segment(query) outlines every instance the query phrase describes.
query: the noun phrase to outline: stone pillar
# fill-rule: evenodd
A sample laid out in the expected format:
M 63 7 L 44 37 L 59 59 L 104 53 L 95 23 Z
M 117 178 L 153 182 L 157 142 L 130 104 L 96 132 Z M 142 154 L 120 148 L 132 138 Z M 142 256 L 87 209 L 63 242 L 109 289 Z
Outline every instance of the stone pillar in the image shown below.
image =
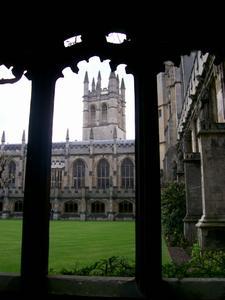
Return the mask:
M 55 81 L 61 74 L 60 69 L 51 61 L 50 65 L 46 65 L 49 59 L 44 62 L 45 68 L 39 63 L 32 65 L 32 69 L 28 70 L 27 74 L 32 80 L 32 86 L 30 110 L 29 125 L 29 132 L 27 150 L 27 157 L 25 181 L 24 202 L 22 236 L 21 259 L 21 276 L 22 292 L 28 295 L 34 291 L 38 295 L 46 293 L 48 286 L 48 281 L 46 276 L 48 272 L 49 228 L 49 206 L 51 167 L 52 137 L 52 129 L 54 102 Z
M 185 149 L 183 149 L 185 153 L 189 153 L 193 151 L 192 148 L 192 135 L 191 130 L 187 130 L 184 135 L 183 148 Z
M 60 216 L 59 201 L 57 197 L 55 197 L 54 201 L 53 216 L 52 215 L 53 220 L 57 220 L 61 217 Z M 58 194 L 57 192 L 56 196 Z
M 197 225 L 198 231 L 198 237 L 201 248 L 217 248 L 215 249 L 225 248 L 225 182 L 225 176 L 224 172 L 225 168 L 225 130 L 211 129 L 210 131 L 202 130 L 199 134 L 200 139 L 199 148 L 201 154 L 202 194 L 203 214 Z
M 10 208 L 8 196 L 8 188 L 4 188 L 4 193 L 3 204 L 2 219 L 7 219 L 10 215 Z
M 85 189 L 83 186 L 81 192 L 82 193 L 81 204 L 80 219 L 82 221 L 86 221 L 86 210 L 87 208 L 85 194 Z
M 185 181 L 186 199 L 186 215 L 184 219 L 184 235 L 187 240 L 192 244 L 197 240 L 197 231 L 196 224 L 202 215 L 202 207 L 201 184 L 201 180 L 200 157 L 200 153 L 185 153 L 184 162 Z
M 114 221 L 113 205 L 113 198 L 112 200 L 113 196 L 112 198 L 113 194 L 113 186 L 112 177 L 110 177 L 110 181 L 109 194 L 109 198 L 108 213 L 108 220 L 112 221 L 113 219 Z
M 184 180 L 184 164 L 183 151 L 179 150 L 178 149 L 177 160 L 177 181 L 179 182 L 183 182 Z

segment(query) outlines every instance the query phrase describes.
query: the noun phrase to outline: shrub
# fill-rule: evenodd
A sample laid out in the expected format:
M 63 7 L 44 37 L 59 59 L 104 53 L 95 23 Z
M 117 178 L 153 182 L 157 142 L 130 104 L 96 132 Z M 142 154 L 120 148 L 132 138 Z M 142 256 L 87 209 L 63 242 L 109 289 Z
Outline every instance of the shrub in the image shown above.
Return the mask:
M 162 223 L 164 235 L 167 241 L 172 246 L 179 246 L 184 243 L 183 228 L 183 219 L 186 213 L 185 194 L 185 188 L 183 183 L 171 182 L 166 185 L 163 189 L 161 195 L 162 220 Z
M 220 250 L 201 250 L 197 244 L 194 244 L 192 250 L 191 258 L 190 261 L 180 264 L 170 263 L 162 266 L 162 272 L 164 277 L 168 277 L 179 278 L 179 279 L 187 277 L 220 277 L 225 278 L 225 252 Z
M 68 275 L 99 276 L 112 276 L 131 277 L 135 276 L 135 264 L 131 262 L 129 262 L 126 258 L 118 256 L 113 256 L 108 258 L 102 259 L 92 264 L 82 267 L 78 267 L 78 265 L 75 265 L 72 269 L 68 269 L 64 268 L 60 270 L 60 274 Z M 50 271 L 52 271 L 56 273 L 55 269 Z

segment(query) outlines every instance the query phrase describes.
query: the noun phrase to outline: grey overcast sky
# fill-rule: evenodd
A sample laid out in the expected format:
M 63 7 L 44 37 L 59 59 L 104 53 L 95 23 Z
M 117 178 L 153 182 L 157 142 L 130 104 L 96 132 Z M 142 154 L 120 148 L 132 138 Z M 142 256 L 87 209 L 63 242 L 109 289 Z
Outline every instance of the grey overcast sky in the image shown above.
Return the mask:
M 98 71 L 101 71 L 102 81 L 102 88 L 107 87 L 110 71 L 109 60 L 102 61 L 97 57 L 93 57 L 86 61 L 82 61 L 78 63 L 79 70 L 78 74 L 73 73 L 70 68 L 63 69 L 64 78 L 59 78 L 56 83 L 54 111 L 53 128 L 53 142 L 65 141 L 67 127 L 69 130 L 70 141 L 78 140 L 82 140 L 83 108 L 82 95 L 83 97 L 83 84 L 85 72 L 88 71 L 89 81 L 89 89 L 91 89 L 91 84 L 93 77 L 97 80 Z M 5 130 L 6 138 L 6 143 L 21 143 L 22 133 L 24 129 L 26 133 L 26 140 L 27 142 L 30 103 L 31 87 L 31 83 L 24 75 L 21 80 L 14 84 L 8 84 L 0 85 L 0 136 Z M 127 139 L 134 139 L 135 135 L 134 106 L 134 82 L 132 74 L 126 74 L 125 65 L 119 65 L 115 73 L 119 75 L 120 82 L 122 78 L 124 78 L 126 90 L 126 135 Z M 4 66 L 0 66 L 0 78 L 6 78 L 12 76 L 10 71 Z

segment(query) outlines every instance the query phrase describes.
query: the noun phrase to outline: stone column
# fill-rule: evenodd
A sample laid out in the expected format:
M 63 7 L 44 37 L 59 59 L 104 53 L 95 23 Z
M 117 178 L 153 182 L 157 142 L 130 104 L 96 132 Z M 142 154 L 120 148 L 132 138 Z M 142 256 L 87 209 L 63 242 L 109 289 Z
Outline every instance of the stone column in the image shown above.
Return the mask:
M 184 136 L 183 145 L 183 149 L 185 153 L 191 153 L 193 151 L 192 148 L 192 135 L 191 130 L 186 130 Z
M 185 181 L 186 199 L 186 215 L 184 219 L 184 235 L 187 240 L 192 244 L 197 240 L 197 231 L 196 224 L 202 215 L 202 207 L 201 184 L 201 180 L 200 157 L 200 153 L 185 153 L 184 162 Z
M 27 157 L 25 181 L 24 202 L 22 238 L 21 261 L 21 275 L 22 291 L 30 295 L 34 290 L 36 294 L 46 293 L 48 286 L 48 282 L 46 276 L 48 272 L 49 227 L 49 206 L 51 167 L 52 135 L 52 130 L 55 84 L 57 78 L 61 75 L 60 71 L 54 63 L 47 65 L 47 61 L 44 61 L 45 68 L 40 64 L 36 64 L 32 65 L 32 70 L 28 70 L 27 74 L 32 80 L 32 86 L 30 110 L 29 125 L 29 133 L 27 149 Z
M 82 187 L 81 193 L 82 193 L 81 203 L 80 218 L 81 221 L 86 221 L 86 210 L 87 208 L 85 194 L 85 187 Z
M 177 160 L 177 181 L 179 182 L 183 182 L 184 180 L 184 164 L 183 151 L 179 150 L 178 149 Z
M 55 188 L 55 197 L 54 202 L 53 206 L 54 204 L 53 213 L 53 220 L 57 220 L 60 219 L 60 212 L 59 205 L 58 192 L 58 188 Z
M 8 197 L 8 188 L 6 188 L 8 187 L 4 188 L 4 192 L 3 205 L 2 219 L 7 219 L 10 215 L 10 205 Z
M 212 129 L 208 130 L 202 130 L 199 134 L 200 139 L 199 148 L 201 155 L 202 190 L 203 214 L 197 225 L 198 231 L 198 237 L 201 248 L 225 248 L 225 176 L 225 129 Z
M 112 197 L 113 193 L 113 188 L 112 175 L 110 178 L 109 196 L 108 212 L 108 220 L 112 220 L 110 221 L 114 220 L 113 205 L 113 201 Z

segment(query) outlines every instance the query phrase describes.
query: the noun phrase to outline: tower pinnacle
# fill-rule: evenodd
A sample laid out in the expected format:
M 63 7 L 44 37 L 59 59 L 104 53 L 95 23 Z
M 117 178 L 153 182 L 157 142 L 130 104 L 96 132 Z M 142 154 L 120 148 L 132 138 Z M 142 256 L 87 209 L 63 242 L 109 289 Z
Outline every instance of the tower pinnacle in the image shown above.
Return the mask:
M 69 142 L 69 129 L 67 127 L 66 138 L 66 142 Z
M 115 72 L 111 71 L 109 79 L 108 88 L 109 92 L 118 93 L 118 82 L 117 78 L 115 74 Z
M 22 144 L 25 144 L 25 130 L 23 130 L 22 137 Z
M 98 75 L 96 87 L 96 90 L 99 91 L 101 91 L 101 74 L 99 70 Z
M 92 92 L 95 91 L 95 79 L 93 77 L 92 84 Z
M 3 131 L 1 141 L 2 144 L 5 144 L 5 131 Z
M 125 101 L 125 85 L 124 80 L 122 77 L 120 89 L 121 90 L 122 100 Z
M 84 96 L 87 96 L 89 91 L 89 83 L 88 74 L 86 70 L 85 74 L 84 83 Z

